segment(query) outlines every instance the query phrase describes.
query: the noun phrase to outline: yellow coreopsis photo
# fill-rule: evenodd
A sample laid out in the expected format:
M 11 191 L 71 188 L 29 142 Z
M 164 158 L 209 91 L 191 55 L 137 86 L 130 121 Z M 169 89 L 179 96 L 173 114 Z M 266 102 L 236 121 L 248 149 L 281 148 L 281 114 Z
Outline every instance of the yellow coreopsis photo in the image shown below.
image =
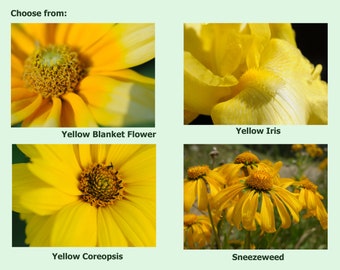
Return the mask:
M 29 159 L 29 163 L 19 163 L 13 164 L 13 211 L 19 213 L 21 218 L 26 222 L 26 238 L 25 243 L 30 246 L 51 246 L 58 247 L 65 246 L 84 247 L 107 246 L 124 247 L 128 246 L 141 247 L 154 247 L 156 243 L 156 176 L 155 168 L 156 156 L 156 145 L 69 145 L 17 145 L 21 152 Z
M 328 124 L 328 94 L 327 83 L 321 79 L 322 64 L 318 64 L 314 66 L 301 52 L 297 46 L 295 38 L 295 32 L 290 24 L 245 23 L 241 24 L 221 23 L 213 24 L 185 24 L 184 29 L 184 123 L 189 124 L 198 116 L 203 115 L 211 117 L 213 124 L 250 124 L 254 125 L 271 124 L 298 124 L 302 125 L 313 124 Z
M 25 24 L 12 24 L 11 29 L 11 108 L 12 126 L 30 127 L 90 127 L 105 126 L 114 127 L 137 126 L 154 126 L 154 95 L 155 82 L 152 74 L 143 75 L 138 68 L 148 63 L 152 63 L 147 67 L 150 73 L 154 73 L 154 64 L 151 60 L 155 58 L 155 33 L 154 24 L 125 23 L 107 24 L 69 24 L 65 23 L 61 24 L 29 23 Z

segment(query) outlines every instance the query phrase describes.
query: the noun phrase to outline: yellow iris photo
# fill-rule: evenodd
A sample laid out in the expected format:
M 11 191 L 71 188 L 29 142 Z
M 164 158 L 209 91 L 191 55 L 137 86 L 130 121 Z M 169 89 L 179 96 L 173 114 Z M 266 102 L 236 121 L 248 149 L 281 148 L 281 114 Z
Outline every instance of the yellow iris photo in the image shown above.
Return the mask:
M 327 69 L 327 24 L 254 23 L 189 23 L 184 25 L 184 124 L 245 125 L 324 125 L 328 124 L 328 86 L 324 74 Z M 314 47 L 313 56 L 317 54 L 312 63 L 304 54 L 306 52 L 299 50 L 302 46 L 300 41 L 309 30 L 311 37 L 303 39 L 309 49 Z
M 70 24 L 64 23 L 57 24 L 51 23 L 31 23 L 21 24 L 13 23 L 11 27 L 11 123 L 13 127 L 125 127 L 154 126 L 155 92 L 154 66 L 155 50 L 155 31 L 154 24 L 130 23 L 95 24 L 85 23 Z

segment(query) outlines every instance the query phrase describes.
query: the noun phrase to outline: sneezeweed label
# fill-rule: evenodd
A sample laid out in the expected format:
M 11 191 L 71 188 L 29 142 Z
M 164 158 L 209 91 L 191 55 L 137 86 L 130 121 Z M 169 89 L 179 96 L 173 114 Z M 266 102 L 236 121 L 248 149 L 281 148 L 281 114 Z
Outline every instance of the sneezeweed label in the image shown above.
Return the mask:
M 325 197 L 325 183 L 327 175 L 326 169 L 327 160 L 324 154 L 328 146 L 310 145 L 291 145 L 291 162 L 260 159 L 258 155 L 248 150 L 241 152 L 234 157 L 233 153 L 242 146 L 200 146 L 201 150 L 190 151 L 191 145 L 185 146 L 186 162 L 190 164 L 194 160 L 205 161 L 216 165 L 215 167 L 196 165 L 191 165 L 187 167 L 184 183 L 184 248 L 189 249 L 237 249 L 242 248 L 246 249 L 299 248 L 327 248 L 327 237 L 324 237 L 328 226 L 327 201 Z M 262 152 L 274 152 L 280 154 L 287 153 L 287 146 L 263 146 Z M 215 154 L 205 159 L 203 153 L 209 153 L 209 147 L 214 149 Z M 311 241 L 307 240 L 305 234 L 308 230 Z M 224 164 L 223 160 L 234 160 Z M 285 173 L 285 177 L 281 177 L 281 171 Z
M 154 47 L 154 24 L 148 24 L 44 24 L 40 24 L 12 24 L 11 29 L 11 104 L 12 126 L 33 127 L 101 127 L 154 126 L 154 91 L 155 79 L 140 73 L 150 74 L 154 69 L 153 60 L 155 56 Z M 137 66 L 139 72 L 135 71 Z
M 235 125 L 239 124 L 258 125 L 279 125 L 297 124 L 301 125 L 314 124 L 328 124 L 328 90 L 327 83 L 320 78 L 322 67 L 318 62 L 315 67 L 301 52 L 297 46 L 295 39 L 295 32 L 290 24 L 270 24 L 262 23 L 256 24 L 248 23 L 242 24 L 213 23 L 209 24 L 184 24 L 184 124 L 192 123 L 198 116 L 209 116 L 214 124 Z

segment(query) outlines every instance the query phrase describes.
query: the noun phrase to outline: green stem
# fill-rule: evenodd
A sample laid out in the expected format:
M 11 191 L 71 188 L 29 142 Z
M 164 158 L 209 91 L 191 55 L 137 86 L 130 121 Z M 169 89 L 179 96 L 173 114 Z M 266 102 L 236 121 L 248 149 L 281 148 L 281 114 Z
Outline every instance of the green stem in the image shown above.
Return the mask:
M 222 248 L 221 242 L 218 234 L 216 229 L 214 225 L 213 218 L 211 212 L 210 206 L 209 202 L 207 206 L 208 210 L 209 217 L 212 227 L 212 231 L 213 231 L 216 242 L 217 248 L 220 249 Z
M 267 246 L 267 249 L 269 249 L 275 241 L 278 236 L 280 231 L 281 231 L 281 227 L 279 227 L 277 231 L 276 231 L 274 235 L 270 241 Z
M 244 249 L 250 249 L 251 240 L 251 236 L 250 231 L 246 231 L 244 246 Z

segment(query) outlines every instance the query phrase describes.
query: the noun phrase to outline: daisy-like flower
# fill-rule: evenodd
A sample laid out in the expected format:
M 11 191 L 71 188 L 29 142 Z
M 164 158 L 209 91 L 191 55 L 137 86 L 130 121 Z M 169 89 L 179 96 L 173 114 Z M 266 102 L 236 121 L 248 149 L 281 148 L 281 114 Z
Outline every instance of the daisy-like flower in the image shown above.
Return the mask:
M 201 248 L 205 246 L 210 243 L 211 239 L 212 231 L 212 227 L 208 217 L 203 215 L 188 214 L 184 214 L 184 241 L 186 245 L 190 248 L 194 249 L 195 248 Z
M 210 115 L 214 124 L 327 124 L 328 119 L 327 110 L 328 101 L 327 92 L 327 83 L 320 79 L 321 65 L 314 66 L 302 55 L 295 42 L 295 34 L 290 24 L 185 24 L 184 35 L 184 97 L 185 123 L 189 123 L 199 115 Z
M 18 145 L 19 149 L 30 159 L 29 163 L 13 164 L 13 210 L 21 214 L 22 218 L 27 222 L 26 231 L 26 243 L 33 246 L 155 246 L 156 231 L 155 194 L 155 145 Z
M 132 68 L 147 62 L 155 57 L 154 46 L 154 24 L 33 24 L 11 24 L 11 103 L 12 125 L 20 125 L 24 127 L 85 127 L 108 126 L 154 126 L 154 79 L 147 77 L 136 72 Z
M 304 216 L 304 218 L 315 217 L 319 220 L 321 226 L 325 231 L 328 227 L 328 216 L 327 211 L 322 201 L 324 198 L 318 191 L 318 186 L 311 181 L 307 177 L 303 177 L 300 181 L 295 181 L 293 185 L 296 187 L 299 194 L 299 201 L 301 202 L 303 209 L 307 209 L 307 213 Z
M 290 228 L 292 218 L 294 222 L 299 222 L 299 213 L 301 206 L 295 195 L 286 189 L 277 184 L 277 170 L 273 168 L 272 172 L 257 169 L 250 172 L 249 176 L 240 179 L 239 183 L 229 186 L 222 190 L 214 197 L 215 205 L 221 210 L 232 207 L 232 211 L 227 211 L 228 218 L 231 224 L 241 230 L 241 226 L 248 231 L 252 231 L 256 230 L 256 223 L 258 223 L 262 231 L 272 233 L 276 231 L 274 209 L 276 208 L 280 218 L 282 228 Z
M 189 212 L 191 208 L 197 199 L 197 205 L 198 209 L 203 210 L 207 210 L 208 202 L 209 198 L 208 194 L 211 194 L 213 197 L 222 188 L 224 181 L 223 177 L 219 173 L 215 171 L 210 169 L 208 165 L 194 166 L 188 168 L 187 173 L 187 178 L 184 179 L 184 211 Z

